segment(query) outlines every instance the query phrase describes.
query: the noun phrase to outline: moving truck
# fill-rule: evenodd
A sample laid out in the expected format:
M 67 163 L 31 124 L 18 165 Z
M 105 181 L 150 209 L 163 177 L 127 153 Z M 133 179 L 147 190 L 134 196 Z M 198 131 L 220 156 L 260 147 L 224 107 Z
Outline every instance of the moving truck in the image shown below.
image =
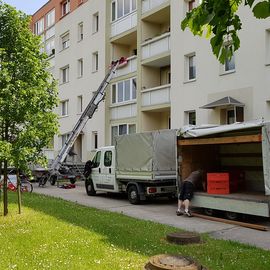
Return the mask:
M 217 126 L 197 127 L 193 126 L 181 128 L 178 134 L 178 154 L 181 159 L 179 171 L 181 179 L 185 179 L 191 172 L 199 168 L 204 170 L 207 174 L 207 189 L 200 191 L 196 191 L 192 200 L 192 206 L 203 208 L 207 214 L 211 215 L 218 211 L 223 211 L 228 219 L 236 219 L 241 215 L 245 214 L 266 217 L 270 217 L 270 122 L 259 121 L 254 121 Z
M 95 195 L 97 191 L 117 193 L 127 193 L 130 204 L 137 204 L 149 197 L 162 196 L 175 197 L 177 192 L 178 175 L 177 164 L 177 143 L 176 130 L 162 130 L 150 132 L 116 136 L 114 146 L 98 148 L 92 161 L 92 168 L 91 175 L 86 179 L 85 184 L 87 195 Z

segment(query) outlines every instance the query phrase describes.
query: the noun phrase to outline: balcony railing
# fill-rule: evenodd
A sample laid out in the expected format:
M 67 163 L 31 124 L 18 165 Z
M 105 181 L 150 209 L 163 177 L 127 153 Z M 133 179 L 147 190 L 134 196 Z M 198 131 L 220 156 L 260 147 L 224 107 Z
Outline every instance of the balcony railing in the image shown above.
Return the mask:
M 119 68 L 116 70 L 115 77 L 123 76 L 136 71 L 137 69 L 137 56 L 135 55 L 133 56 L 132 56 L 128 58 L 127 57 L 128 62 L 126 66 Z
M 142 14 L 145 13 L 154 8 L 157 7 L 162 4 L 168 2 L 168 0 L 142 0 Z
M 142 93 L 142 106 L 152 106 L 161 104 L 165 104 L 169 103 L 170 105 L 170 93 L 171 85 L 169 84 L 160 86 L 152 88 L 151 88 L 141 91 Z
M 159 36 L 146 41 L 141 45 L 142 47 L 142 58 L 143 60 L 151 57 L 154 56 L 158 55 L 162 53 L 169 52 L 170 50 L 170 32 L 169 32 Z
M 111 111 L 111 120 L 123 119 L 124 118 L 136 117 L 137 113 L 137 105 L 136 101 L 132 101 L 125 104 L 117 105 L 113 105 L 110 107 Z
M 134 11 L 134 12 L 116 21 L 111 24 L 111 37 L 112 37 L 116 36 L 137 26 L 137 11 Z

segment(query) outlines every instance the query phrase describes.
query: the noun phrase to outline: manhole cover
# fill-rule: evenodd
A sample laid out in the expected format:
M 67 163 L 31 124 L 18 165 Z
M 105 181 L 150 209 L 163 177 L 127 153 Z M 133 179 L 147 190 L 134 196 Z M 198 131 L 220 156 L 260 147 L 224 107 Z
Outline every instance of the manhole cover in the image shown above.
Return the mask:
M 175 232 L 173 233 L 168 233 L 166 237 L 167 241 L 172 243 L 184 245 L 184 244 L 188 244 L 199 243 L 201 242 L 200 235 L 195 233 L 187 232 Z
M 157 255 L 153 257 L 150 258 L 149 262 L 145 267 L 146 270 L 197 270 L 201 269 L 201 266 L 200 266 L 193 260 L 191 258 L 179 255 L 173 255 L 163 254 L 161 255 Z

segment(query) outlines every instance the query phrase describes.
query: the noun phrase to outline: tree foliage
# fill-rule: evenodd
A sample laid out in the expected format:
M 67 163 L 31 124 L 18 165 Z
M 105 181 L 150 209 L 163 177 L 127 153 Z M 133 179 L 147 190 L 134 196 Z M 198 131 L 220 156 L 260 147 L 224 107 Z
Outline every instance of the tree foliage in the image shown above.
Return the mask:
M 41 53 L 40 46 L 41 42 L 39 37 L 33 35 L 30 29 L 30 17 L 8 5 L 4 3 L 0 0 L 0 161 L 11 164 L 19 169 L 26 170 L 29 163 L 32 162 L 45 161 L 41 150 L 48 145 L 53 136 L 57 131 L 57 116 L 53 113 L 53 109 L 57 106 L 58 101 L 55 83 L 50 74 L 47 70 L 49 66 L 47 59 L 47 54 Z
M 238 32 L 242 26 L 240 18 L 237 14 L 238 9 L 240 5 L 245 5 L 250 7 L 255 17 L 259 19 L 264 19 L 270 17 L 270 0 L 259 1 L 251 0 L 202 0 L 202 3 L 191 11 L 186 14 L 186 18 L 182 21 L 181 26 L 182 30 L 189 28 L 193 34 L 201 36 L 205 34 L 207 38 L 211 37 L 210 41 L 213 53 L 217 57 L 220 62 L 224 64 L 226 58 L 230 59 L 233 54 L 240 46 L 240 40 L 238 36 Z

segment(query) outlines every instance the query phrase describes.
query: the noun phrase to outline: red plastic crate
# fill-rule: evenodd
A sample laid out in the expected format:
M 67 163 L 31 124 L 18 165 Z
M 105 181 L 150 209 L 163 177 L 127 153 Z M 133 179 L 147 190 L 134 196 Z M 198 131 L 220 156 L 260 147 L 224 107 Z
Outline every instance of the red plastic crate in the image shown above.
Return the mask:
M 229 182 L 230 177 L 229 173 L 207 173 L 207 193 L 210 194 L 229 194 L 230 192 L 230 180 Z

